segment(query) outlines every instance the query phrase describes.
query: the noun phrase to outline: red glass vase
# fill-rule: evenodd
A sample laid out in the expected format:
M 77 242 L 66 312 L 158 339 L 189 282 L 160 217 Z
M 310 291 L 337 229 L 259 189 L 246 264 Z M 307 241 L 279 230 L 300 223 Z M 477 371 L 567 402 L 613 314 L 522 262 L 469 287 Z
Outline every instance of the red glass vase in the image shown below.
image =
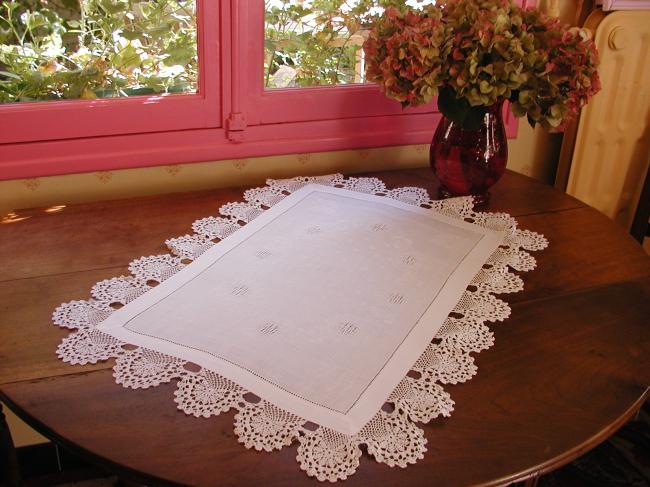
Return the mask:
M 486 112 L 480 121 L 477 129 L 467 129 L 443 116 L 434 134 L 430 148 L 430 164 L 440 183 L 439 193 L 442 198 L 457 196 L 473 195 L 477 206 L 485 206 L 489 201 L 489 188 L 496 183 L 505 171 L 507 160 L 507 141 L 502 112 L 503 100 L 485 108 Z

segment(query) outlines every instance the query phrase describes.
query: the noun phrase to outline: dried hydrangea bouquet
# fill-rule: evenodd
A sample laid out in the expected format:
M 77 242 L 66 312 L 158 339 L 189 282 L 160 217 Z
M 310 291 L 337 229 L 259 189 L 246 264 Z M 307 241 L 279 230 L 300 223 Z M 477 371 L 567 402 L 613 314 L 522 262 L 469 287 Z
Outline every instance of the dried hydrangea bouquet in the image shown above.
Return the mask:
M 575 120 L 581 108 L 600 88 L 597 66 L 598 58 L 594 43 L 585 31 L 565 25 L 535 9 L 523 9 L 508 0 L 442 0 L 434 6 L 416 9 L 403 5 L 389 7 L 381 17 L 376 18 L 364 47 L 367 63 L 366 73 L 369 81 L 377 82 L 387 97 L 397 100 L 405 107 L 426 104 L 437 95 L 438 107 L 443 116 L 432 140 L 430 162 L 441 183 L 441 195 L 445 197 L 473 194 L 478 204 L 486 203 L 489 197 L 488 188 L 496 182 L 504 172 L 507 159 L 507 142 L 502 115 L 502 106 L 507 100 L 514 116 L 527 118 L 532 127 L 538 124 L 552 131 L 561 131 Z

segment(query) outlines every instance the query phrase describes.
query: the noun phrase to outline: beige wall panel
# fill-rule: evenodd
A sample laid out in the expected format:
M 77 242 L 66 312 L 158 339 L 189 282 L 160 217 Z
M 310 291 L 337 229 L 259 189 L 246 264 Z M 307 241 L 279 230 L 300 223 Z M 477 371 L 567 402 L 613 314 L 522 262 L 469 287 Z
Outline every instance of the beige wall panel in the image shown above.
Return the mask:
M 156 167 L 86 173 L 5 181 L 0 181 L 0 214 L 5 215 L 14 210 L 156 194 L 252 184 L 262 184 L 268 177 L 277 178 L 338 172 L 355 173 L 370 171 L 428 166 L 428 145 L 404 146 L 322 153 L 284 155 L 258 158 L 230 160 Z M 518 138 L 509 140 L 509 155 L 508 168 L 547 182 L 552 181 L 561 139 L 540 129 L 533 130 L 522 120 L 520 125 Z
M 3 410 L 10 429 L 15 446 L 20 447 L 47 442 L 47 439 L 36 432 L 16 416 L 4 405 Z

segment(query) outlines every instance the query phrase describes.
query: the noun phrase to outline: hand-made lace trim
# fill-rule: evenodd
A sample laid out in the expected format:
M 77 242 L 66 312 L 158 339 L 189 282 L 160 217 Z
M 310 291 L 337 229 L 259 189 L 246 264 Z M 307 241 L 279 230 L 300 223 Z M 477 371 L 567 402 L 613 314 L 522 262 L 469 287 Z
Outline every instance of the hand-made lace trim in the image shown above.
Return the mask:
M 494 344 L 493 334 L 484 323 L 502 321 L 510 315 L 510 306 L 493 295 L 520 292 L 523 288 L 523 280 L 511 271 L 530 271 L 536 266 L 535 259 L 527 252 L 544 249 L 548 243 L 542 235 L 526 230 L 517 229 L 517 222 L 509 214 L 474 211 L 471 196 L 434 201 L 423 188 L 405 187 L 389 190 L 378 178 L 346 178 L 338 174 L 319 177 L 300 177 L 282 180 L 267 180 L 267 186 L 248 190 L 244 193 L 245 202 L 228 203 L 220 208 L 220 216 L 203 218 L 192 223 L 194 234 L 166 240 L 171 254 L 142 257 L 129 264 L 130 276 L 121 276 L 99 282 L 91 288 L 92 299 L 61 304 L 53 313 L 53 322 L 61 327 L 77 330 L 62 341 L 57 350 L 58 357 L 71 364 L 92 364 L 114 358 L 113 375 L 117 383 L 129 388 L 144 389 L 174 380 L 178 381 L 174 399 L 179 409 L 190 415 L 206 418 L 236 409 L 234 432 L 245 447 L 270 452 L 298 441 L 297 458 L 301 469 L 320 480 L 333 482 L 345 479 L 356 471 L 362 453 L 359 447 L 363 444 L 375 460 L 391 466 L 405 467 L 424 457 L 427 440 L 416 422 L 426 423 L 439 416 L 448 417 L 453 410 L 454 401 L 441 385 L 465 382 L 478 372 L 472 354 L 488 349 Z M 96 325 L 108 317 L 116 306 L 124 305 L 171 276 L 220 240 L 228 236 L 291 193 L 307 184 L 321 184 L 391 198 L 480 226 L 504 232 L 503 242 L 478 273 L 431 343 L 389 397 L 386 405 L 356 435 L 346 435 L 324 427 L 316 426 L 249 393 L 237 384 L 207 369 L 191 371 L 183 360 L 142 348 L 125 348 L 126 344 L 96 329 Z

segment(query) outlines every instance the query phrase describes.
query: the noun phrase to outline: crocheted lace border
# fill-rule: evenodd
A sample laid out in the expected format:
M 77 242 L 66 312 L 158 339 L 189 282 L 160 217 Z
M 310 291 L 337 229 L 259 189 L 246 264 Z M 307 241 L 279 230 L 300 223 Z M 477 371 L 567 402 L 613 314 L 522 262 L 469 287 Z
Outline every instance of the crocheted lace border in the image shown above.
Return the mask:
M 234 429 L 239 441 L 249 448 L 270 452 L 298 441 L 297 458 L 301 469 L 320 480 L 333 482 L 345 479 L 356 471 L 362 453 L 359 447 L 363 444 L 376 461 L 392 466 L 404 467 L 424 457 L 427 440 L 417 422 L 426 423 L 439 416 L 449 417 L 455 403 L 441 385 L 465 382 L 478 372 L 472 354 L 488 349 L 494 344 L 493 334 L 484 323 L 502 321 L 510 315 L 509 305 L 493 295 L 523 291 L 523 280 L 510 270 L 528 271 L 536 267 L 535 259 L 527 252 L 544 249 L 548 243 L 542 235 L 526 230 L 518 230 L 516 220 L 506 213 L 474 212 L 472 197 L 434 201 L 423 188 L 405 187 L 389 190 L 378 178 L 346 178 L 337 174 L 319 177 L 300 177 L 283 180 L 267 180 L 267 186 L 248 190 L 244 194 L 245 202 L 228 203 L 220 208 L 220 216 L 203 218 L 192 223 L 194 234 L 166 240 L 171 253 L 138 258 L 129 265 L 130 276 L 121 276 L 99 282 L 91 289 L 92 299 L 61 304 L 53 313 L 53 324 L 76 331 L 64 339 L 57 349 L 58 358 L 71 364 L 91 364 L 115 358 L 113 373 L 116 382 L 127 388 L 144 389 L 174 380 L 178 381 L 174 399 L 179 409 L 189 415 L 206 418 L 236 409 Z M 322 184 L 391 198 L 504 233 L 503 241 L 476 276 L 429 346 L 386 400 L 386 405 L 356 435 L 346 435 L 321 426 L 312 427 L 306 420 L 280 409 L 262 398 L 257 398 L 235 383 L 207 369 L 192 372 L 183 360 L 143 348 L 134 348 L 96 329 L 96 325 L 108 317 L 115 307 L 126 304 L 175 273 L 209 248 L 305 184 Z

